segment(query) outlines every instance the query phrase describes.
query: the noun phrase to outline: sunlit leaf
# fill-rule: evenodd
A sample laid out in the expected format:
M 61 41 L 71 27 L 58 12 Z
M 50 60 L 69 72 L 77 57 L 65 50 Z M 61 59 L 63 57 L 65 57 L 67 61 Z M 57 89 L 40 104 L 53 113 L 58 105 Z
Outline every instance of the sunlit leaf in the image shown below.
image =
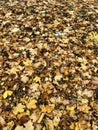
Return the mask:
M 9 90 L 5 91 L 3 94 L 3 98 L 7 98 L 7 97 L 12 95 L 13 92 Z
M 27 108 L 30 109 L 34 109 L 38 106 L 36 106 L 37 100 L 33 99 L 30 99 L 27 104 Z
M 23 105 L 20 103 L 15 107 L 13 108 L 13 112 L 16 116 L 19 112 L 20 113 L 24 112 L 25 105 Z

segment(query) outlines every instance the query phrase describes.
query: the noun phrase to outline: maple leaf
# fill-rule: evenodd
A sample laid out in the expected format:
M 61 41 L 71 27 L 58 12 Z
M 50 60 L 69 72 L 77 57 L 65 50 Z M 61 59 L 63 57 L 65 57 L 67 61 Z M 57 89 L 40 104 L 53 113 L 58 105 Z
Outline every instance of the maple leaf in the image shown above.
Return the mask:
M 25 130 L 34 130 L 34 127 L 32 122 L 31 121 L 30 119 L 28 122 L 24 124 L 25 128 Z
M 3 98 L 7 98 L 7 97 L 12 95 L 13 92 L 9 90 L 5 91 L 3 94 Z
M 59 74 L 55 76 L 55 80 L 58 81 L 60 81 L 62 77 L 62 74 Z
M 40 77 L 36 76 L 33 80 L 33 81 L 38 82 L 40 82 Z
M 16 130 L 25 130 L 25 128 L 23 126 L 17 125 L 15 129 Z
M 89 40 L 92 39 L 90 40 L 97 39 L 98 39 L 98 34 L 95 32 L 94 32 L 89 36 L 87 36 L 87 39 Z
M 16 74 L 19 70 L 16 66 L 14 67 L 9 70 L 8 69 L 8 73 L 12 74 Z
M 27 59 L 24 61 L 23 62 L 25 66 L 30 66 L 31 65 L 31 61 L 29 59 Z
M 41 113 L 35 110 L 31 115 L 30 118 L 31 120 L 32 118 L 33 122 L 37 122 L 35 121 L 39 120 L 40 114 Z
M 55 116 L 53 120 L 53 122 L 54 126 L 58 126 L 58 125 L 60 121 L 60 117 Z
M 29 79 L 26 75 L 22 75 L 21 77 L 21 81 L 24 83 L 26 83 Z
M 13 108 L 13 112 L 16 116 L 19 112 L 20 113 L 24 112 L 25 105 L 23 105 L 20 103 L 15 107 Z
M 54 125 L 52 120 L 48 119 L 46 121 L 46 128 L 50 130 L 54 130 Z
M 49 104 L 51 105 L 40 105 L 40 110 L 41 108 L 42 112 L 48 113 L 52 113 L 50 112 L 54 109 L 55 105 L 53 104 Z
M 14 33 L 19 32 L 21 30 L 18 28 L 13 28 L 11 31 Z
M 70 116 L 71 115 L 75 114 L 75 106 L 68 106 L 67 104 L 66 109 L 66 110 L 70 112 Z
M 37 100 L 33 99 L 30 99 L 28 103 L 26 104 L 28 109 L 34 109 L 38 106 L 36 106 Z
M 92 83 L 96 85 L 98 85 L 98 77 L 94 77 L 92 80 Z
M 0 118 L 0 123 L 3 127 L 4 124 L 6 124 L 5 120 L 1 115 Z

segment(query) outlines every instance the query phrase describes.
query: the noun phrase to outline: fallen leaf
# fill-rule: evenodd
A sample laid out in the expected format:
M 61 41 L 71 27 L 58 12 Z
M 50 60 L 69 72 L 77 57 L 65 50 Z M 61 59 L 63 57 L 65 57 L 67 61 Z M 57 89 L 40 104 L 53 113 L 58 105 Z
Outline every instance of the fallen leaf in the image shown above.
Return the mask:
M 70 116 L 71 115 L 75 114 L 75 106 L 71 106 L 67 105 L 66 108 L 66 110 L 70 112 Z
M 20 103 L 15 107 L 13 108 L 13 112 L 16 116 L 19 112 L 20 113 L 24 112 L 25 105 L 23 105 Z
M 54 130 L 54 125 L 52 120 L 48 119 L 46 119 L 46 126 L 47 130 Z
M 38 106 L 36 106 L 37 100 L 33 99 L 30 99 L 28 103 L 26 104 L 28 109 L 34 109 Z
M 96 85 L 98 85 L 98 77 L 94 77 L 92 80 L 92 83 Z
M 26 66 L 30 66 L 31 65 L 31 61 L 29 59 L 25 59 L 27 60 L 23 61 L 23 64 Z
M 7 98 L 7 97 L 12 95 L 13 92 L 9 90 L 5 91 L 3 94 L 3 98 Z
M 15 129 L 16 130 L 25 130 L 25 128 L 23 126 L 17 125 Z
M 30 119 L 28 122 L 24 124 L 25 128 L 25 130 L 34 130 L 34 127 L 32 122 L 31 121 Z
M 57 81 L 60 81 L 62 77 L 62 74 L 57 74 L 59 75 L 56 75 L 54 79 Z
M 11 31 L 14 33 L 19 32 L 21 30 L 18 28 L 13 28 Z
M 53 120 L 54 127 L 55 125 L 57 127 L 60 121 L 60 117 L 55 116 Z
M 24 83 L 28 83 L 26 82 L 30 79 L 25 75 L 22 75 L 21 77 L 21 81 Z
M 38 82 L 40 82 L 40 80 L 41 82 L 40 77 L 36 76 L 33 80 L 33 81 Z
M 0 117 L 0 123 L 2 126 L 6 123 L 4 118 L 1 116 Z
M 55 105 L 53 104 L 49 104 L 51 105 L 40 105 L 40 108 L 42 112 L 47 113 L 52 113 L 50 112 L 54 109 Z

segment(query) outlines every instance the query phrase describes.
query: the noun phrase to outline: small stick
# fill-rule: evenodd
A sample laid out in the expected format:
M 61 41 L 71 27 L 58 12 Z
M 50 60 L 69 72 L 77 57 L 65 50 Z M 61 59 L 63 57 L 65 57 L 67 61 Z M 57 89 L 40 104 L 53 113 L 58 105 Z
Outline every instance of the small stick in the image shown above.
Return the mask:
M 37 123 L 41 123 L 42 120 L 45 114 L 46 113 L 42 113 L 39 118 L 37 122 Z

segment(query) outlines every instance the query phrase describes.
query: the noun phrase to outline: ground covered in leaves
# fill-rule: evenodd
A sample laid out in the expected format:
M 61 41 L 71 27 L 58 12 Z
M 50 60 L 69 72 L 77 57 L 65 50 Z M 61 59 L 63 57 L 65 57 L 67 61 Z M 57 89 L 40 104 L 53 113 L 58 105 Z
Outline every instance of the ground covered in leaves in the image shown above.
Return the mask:
M 87 0 L 89 1 L 75 0 L 12 0 L 8 1 L 4 0 L 0 2 L 0 130 L 98 130 L 98 5 L 97 0 L 95 1 Z

